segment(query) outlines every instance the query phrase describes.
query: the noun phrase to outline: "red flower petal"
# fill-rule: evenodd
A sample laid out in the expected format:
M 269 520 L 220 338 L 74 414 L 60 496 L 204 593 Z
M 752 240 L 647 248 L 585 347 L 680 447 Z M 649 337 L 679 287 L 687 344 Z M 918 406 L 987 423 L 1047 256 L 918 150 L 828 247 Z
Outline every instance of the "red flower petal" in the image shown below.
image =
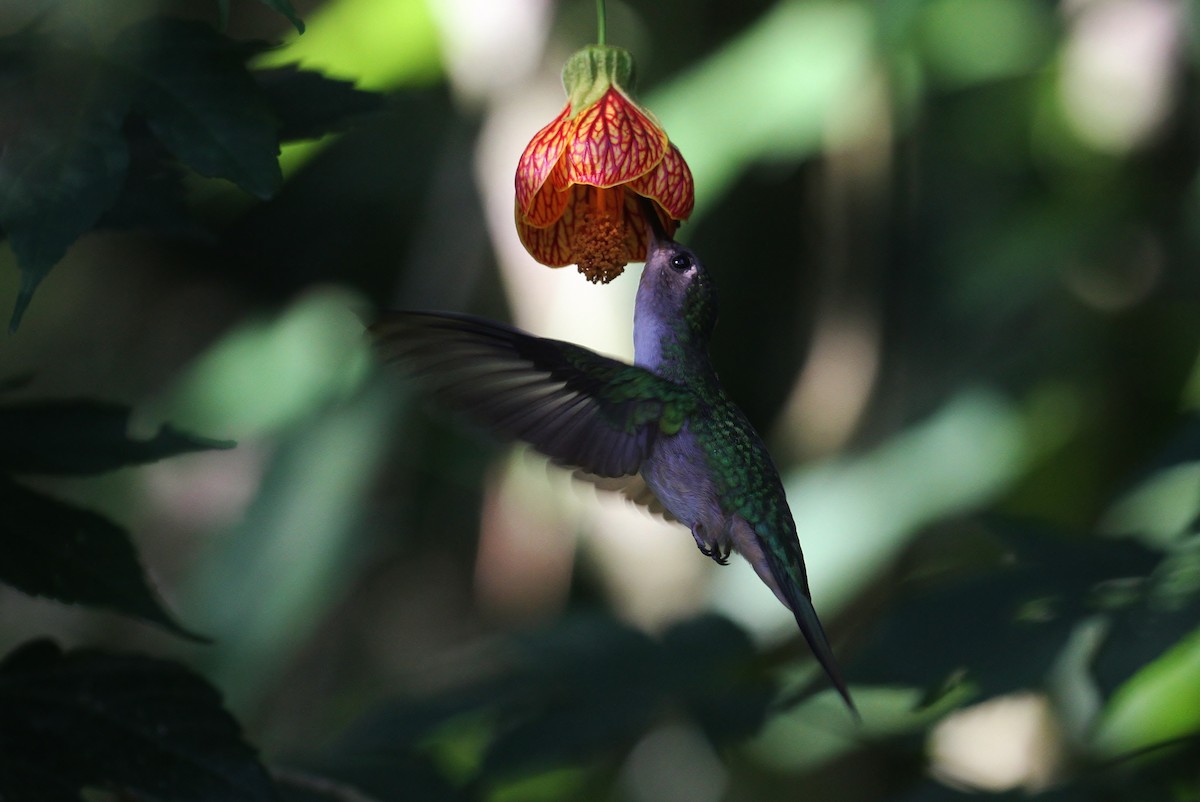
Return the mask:
M 546 227 L 557 221 L 563 214 L 567 206 L 571 193 L 569 189 L 558 189 L 558 182 L 551 180 L 546 182 L 534 196 L 526 209 L 522 211 L 519 201 L 517 206 L 518 216 L 523 218 L 529 225 L 540 228 Z
M 515 178 L 516 201 L 519 209 L 525 210 L 527 214 L 534 197 L 550 175 L 566 148 L 573 121 L 567 118 L 571 108 L 569 103 L 558 116 L 536 134 L 527 145 L 519 160 Z
M 625 243 L 629 262 L 645 261 L 647 253 L 650 236 L 644 213 L 644 209 L 637 194 L 627 191 L 625 195 L 623 213 L 625 232 Z M 668 234 L 673 236 L 678 226 L 677 222 L 663 209 L 660 220 Z M 656 210 L 662 209 L 655 201 Z
M 657 202 L 673 220 L 684 220 L 691 214 L 694 204 L 694 188 L 692 174 L 677 148 L 672 144 L 663 159 L 654 170 L 631 182 L 628 188 Z
M 596 103 L 582 110 L 575 119 L 567 159 L 567 180 L 571 183 L 579 183 L 606 188 L 629 182 L 652 170 L 665 156 L 668 144 L 667 136 L 652 119 L 615 87 L 608 90 Z
M 531 225 L 523 215 L 519 205 L 516 208 L 516 226 L 521 242 L 532 257 L 540 263 L 552 267 L 560 267 L 572 264 L 576 261 L 572 248 L 574 225 L 574 213 L 570 204 L 567 203 L 561 216 L 551 225 L 543 227 Z M 560 193 L 565 196 L 573 194 L 574 190 Z

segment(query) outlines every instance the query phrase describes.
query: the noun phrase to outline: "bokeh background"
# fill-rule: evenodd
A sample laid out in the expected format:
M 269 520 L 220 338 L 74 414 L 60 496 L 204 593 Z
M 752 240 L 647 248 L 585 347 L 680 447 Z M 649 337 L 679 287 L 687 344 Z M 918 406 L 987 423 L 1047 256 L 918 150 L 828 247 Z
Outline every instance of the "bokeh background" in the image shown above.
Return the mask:
M 815 600 L 850 677 L 865 720 L 858 726 L 818 679 L 789 615 L 742 562 L 721 569 L 697 553 L 689 533 L 583 485 L 529 452 L 510 449 L 431 406 L 413 385 L 374 366 L 360 323 L 378 307 L 465 310 L 628 358 L 638 265 L 608 287 L 538 265 L 520 247 L 512 220 L 512 173 L 525 142 L 563 106 L 558 72 L 567 55 L 596 36 L 591 0 L 336 0 L 296 3 L 308 29 L 301 37 L 264 5 L 233 1 L 228 35 L 282 41 L 260 64 L 298 64 L 388 95 L 386 107 L 342 134 L 283 148 L 284 189 L 261 202 L 222 182 L 189 179 L 189 224 L 171 232 L 99 232 L 81 240 L 42 285 L 19 330 L 0 347 L 0 375 L 34 374 L 25 397 L 94 397 L 134 404 L 141 433 L 165 422 L 239 446 L 42 488 L 101 510 L 128 527 L 169 609 L 216 644 L 194 645 L 113 615 L 76 610 L 0 588 L 0 648 L 38 636 L 177 657 L 213 680 L 269 764 L 314 794 L 313 775 L 356 787 L 371 799 L 871 800 L 956 798 L 960 787 L 1071 798 L 1197 799 L 1200 698 L 1196 542 L 1200 504 L 1200 279 L 1200 32 L 1192 3 L 1170 0 L 610 1 L 608 40 L 635 53 L 640 94 L 693 168 L 697 211 L 679 232 L 716 277 L 722 311 L 711 354 L 728 389 L 767 439 L 783 475 L 805 549 Z M 41 17 L 97 36 L 153 12 L 216 21 L 213 3 L 45 2 L 0 6 L 6 31 Z M 16 297 L 19 276 L 7 248 L 0 256 L 0 306 Z

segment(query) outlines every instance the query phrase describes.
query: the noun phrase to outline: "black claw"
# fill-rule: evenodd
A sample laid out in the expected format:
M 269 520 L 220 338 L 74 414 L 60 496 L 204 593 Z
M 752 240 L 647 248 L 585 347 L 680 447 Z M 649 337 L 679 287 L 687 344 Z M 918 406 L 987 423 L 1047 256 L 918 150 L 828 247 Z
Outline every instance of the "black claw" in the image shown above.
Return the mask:
M 723 549 L 717 544 L 708 544 L 697 542 L 698 547 L 703 555 L 712 559 L 720 565 L 727 565 L 729 556 L 731 552 L 731 547 L 727 546 Z

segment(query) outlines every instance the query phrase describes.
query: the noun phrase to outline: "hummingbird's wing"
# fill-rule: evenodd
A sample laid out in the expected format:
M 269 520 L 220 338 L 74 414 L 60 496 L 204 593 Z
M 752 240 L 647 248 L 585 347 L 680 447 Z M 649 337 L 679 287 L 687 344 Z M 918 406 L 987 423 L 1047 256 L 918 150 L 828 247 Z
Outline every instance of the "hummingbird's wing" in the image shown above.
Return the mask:
M 605 478 L 635 474 L 659 433 L 672 434 L 680 429 L 696 400 L 689 391 L 649 371 L 565 342 L 536 337 L 502 324 L 464 315 L 416 312 L 385 312 L 370 329 L 382 359 L 406 365 L 425 382 L 438 399 L 507 437 L 524 441 L 558 462 Z
M 648 485 L 640 473 L 634 475 L 617 477 L 603 477 L 577 469 L 572 476 L 577 479 L 592 485 L 601 490 L 618 493 L 631 502 L 639 506 L 669 522 L 675 522 L 679 519 L 665 507 Z

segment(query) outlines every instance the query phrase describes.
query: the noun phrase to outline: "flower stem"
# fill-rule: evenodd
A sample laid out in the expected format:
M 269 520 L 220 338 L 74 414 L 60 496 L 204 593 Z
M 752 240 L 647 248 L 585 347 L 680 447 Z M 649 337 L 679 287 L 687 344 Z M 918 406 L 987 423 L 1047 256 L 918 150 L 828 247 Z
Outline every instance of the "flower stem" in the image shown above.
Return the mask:
M 596 0 L 597 15 L 598 33 L 597 43 L 600 45 L 606 45 L 606 15 L 605 0 Z

